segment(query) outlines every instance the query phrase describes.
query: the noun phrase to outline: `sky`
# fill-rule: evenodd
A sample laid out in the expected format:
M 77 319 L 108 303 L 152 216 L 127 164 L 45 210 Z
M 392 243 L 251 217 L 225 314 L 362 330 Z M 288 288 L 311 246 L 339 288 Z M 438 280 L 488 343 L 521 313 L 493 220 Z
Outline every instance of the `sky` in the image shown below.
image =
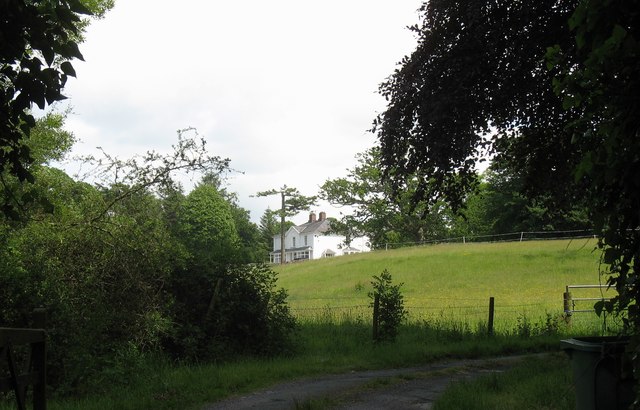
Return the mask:
M 86 61 L 74 63 L 78 78 L 68 81 L 65 92 L 72 111 L 66 126 L 79 140 L 72 154 L 97 154 L 97 147 L 125 159 L 152 150 L 168 153 L 177 139 L 177 130 L 193 127 L 205 138 L 211 154 L 231 159 L 231 168 L 243 172 L 229 174 L 227 190 L 237 193 L 240 206 L 250 211 L 252 220 L 256 223 L 267 208 L 279 209 L 279 197 L 254 198 L 256 193 L 285 185 L 298 188 L 303 195 L 315 195 L 326 180 L 345 176 L 356 163 L 355 155 L 376 144 L 375 134 L 368 132 L 376 115 L 385 110 L 385 99 L 377 93 L 378 85 L 395 70 L 399 61 L 415 49 L 416 39 L 406 27 L 418 23 L 420 0 L 326 0 L 322 2 L 301 0 L 241 1 L 201 0 L 116 0 L 116 5 L 102 20 L 92 22 L 80 47 Z M 321 203 L 311 210 L 339 218 L 340 209 Z M 181 176 L 185 189 L 190 190 L 196 181 Z M 293 222 L 304 223 L 306 215 L 298 215 Z

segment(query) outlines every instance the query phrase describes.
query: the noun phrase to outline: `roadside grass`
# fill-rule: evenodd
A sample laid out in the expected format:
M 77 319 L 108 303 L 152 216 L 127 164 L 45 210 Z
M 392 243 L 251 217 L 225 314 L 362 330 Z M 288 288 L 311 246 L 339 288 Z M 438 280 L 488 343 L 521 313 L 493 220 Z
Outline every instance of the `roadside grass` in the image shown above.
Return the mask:
M 48 408 L 53 410 L 152 409 L 190 409 L 203 408 L 204 404 L 213 402 L 235 395 L 240 395 L 284 381 L 310 376 L 343 373 L 362 370 L 413 366 L 458 358 L 479 358 L 531 352 L 558 351 L 559 341 L 569 329 L 561 329 L 560 333 L 543 331 L 527 336 L 518 336 L 516 331 L 491 337 L 460 325 L 434 328 L 426 324 L 407 324 L 402 326 L 396 343 L 375 343 L 371 342 L 371 326 L 359 321 L 344 321 L 340 323 L 324 322 L 302 323 L 297 336 L 298 350 L 287 356 L 271 358 L 246 358 L 227 363 L 175 365 L 164 359 L 151 357 L 129 377 L 130 382 L 125 384 L 112 379 L 87 397 L 72 399 L 54 398 L 48 402 Z M 319 398 L 309 402 L 299 403 L 300 408 L 329 408 L 332 400 Z M 16 404 L 5 402 L 1 409 L 12 409 Z
M 540 409 L 557 410 L 571 410 L 575 408 L 575 390 L 572 383 L 572 378 L 568 359 L 565 354 L 557 353 L 543 358 L 537 357 L 528 357 L 511 369 L 503 373 L 493 373 L 473 380 L 457 383 L 447 388 L 433 406 L 434 410 L 455 410 L 459 409 L 478 410 Z

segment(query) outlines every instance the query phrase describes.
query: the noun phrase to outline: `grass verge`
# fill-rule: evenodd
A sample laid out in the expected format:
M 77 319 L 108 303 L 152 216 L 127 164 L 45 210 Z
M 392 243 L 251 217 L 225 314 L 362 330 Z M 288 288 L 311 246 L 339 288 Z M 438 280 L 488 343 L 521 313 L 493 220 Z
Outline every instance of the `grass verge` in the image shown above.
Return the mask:
M 575 391 L 573 386 L 569 360 L 563 353 L 557 353 L 543 358 L 537 357 L 529 357 L 505 373 L 493 373 L 474 380 L 461 382 L 450 386 L 437 401 L 433 406 L 433 410 L 448 410 L 459 409 L 476 410 L 544 409 L 553 410 L 570 410 L 575 408 Z
M 342 373 L 352 371 L 398 367 L 411 367 L 436 361 L 457 358 L 479 358 L 527 352 L 557 351 L 562 334 L 541 334 L 522 336 L 515 334 L 499 334 L 493 337 L 458 326 L 435 328 L 426 324 L 415 324 L 402 326 L 397 342 L 377 344 L 371 342 L 371 329 L 368 324 L 346 321 L 341 323 L 306 323 L 301 326 L 298 336 L 298 350 L 287 357 L 269 358 L 249 358 L 226 363 L 176 366 L 163 359 L 151 358 L 132 375 L 127 375 L 131 383 L 123 384 L 115 380 L 105 384 L 102 391 L 83 398 L 66 399 L 55 398 L 48 403 L 48 409 L 90 410 L 127 409 L 194 409 L 229 396 L 242 394 L 287 380 L 322 374 Z M 2 409 L 10 409 L 16 405 L 7 402 Z

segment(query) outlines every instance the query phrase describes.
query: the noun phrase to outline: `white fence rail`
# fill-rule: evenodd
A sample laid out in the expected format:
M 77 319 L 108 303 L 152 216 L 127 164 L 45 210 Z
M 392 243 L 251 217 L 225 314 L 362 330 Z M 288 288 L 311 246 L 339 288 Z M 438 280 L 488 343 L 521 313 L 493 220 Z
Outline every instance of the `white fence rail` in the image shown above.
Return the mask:
M 609 301 L 611 298 L 604 296 L 604 291 L 610 288 L 608 285 L 597 284 L 599 285 L 567 285 L 566 290 L 563 296 L 564 313 L 571 316 L 573 313 L 594 312 L 593 304 L 598 301 Z M 600 297 L 595 297 L 591 296 L 587 297 L 573 297 L 572 290 L 592 289 L 600 289 Z M 587 309 L 576 309 L 576 302 L 591 302 L 591 308 Z

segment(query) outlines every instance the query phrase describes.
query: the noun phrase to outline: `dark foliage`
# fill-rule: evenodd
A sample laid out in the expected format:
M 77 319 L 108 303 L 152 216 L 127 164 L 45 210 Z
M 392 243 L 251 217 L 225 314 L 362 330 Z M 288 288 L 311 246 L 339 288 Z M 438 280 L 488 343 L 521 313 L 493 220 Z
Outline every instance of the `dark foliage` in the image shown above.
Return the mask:
M 571 50 L 573 42 L 568 30 L 567 21 L 577 1 L 562 2 L 547 0 L 534 2 L 492 1 L 464 1 L 440 0 L 426 3 L 422 8 L 423 18 L 422 25 L 413 27 L 419 42 L 416 50 L 402 61 L 400 68 L 379 89 L 388 101 L 388 108 L 375 120 L 373 130 L 377 133 L 381 146 L 381 159 L 384 175 L 391 181 L 396 192 L 400 192 L 413 183 L 417 183 L 415 198 L 432 204 L 444 198 L 455 210 L 462 206 L 466 192 L 475 188 L 477 181 L 474 170 L 476 160 L 485 153 L 495 151 L 506 161 L 516 160 L 519 168 L 525 170 L 526 186 L 534 191 L 554 189 L 571 180 L 570 169 L 577 155 L 571 144 L 571 135 L 564 130 L 565 119 L 573 114 L 563 109 L 561 100 L 550 87 L 553 75 L 546 67 L 544 57 L 547 45 L 557 44 Z M 540 183 L 540 171 L 558 182 L 552 187 Z M 557 188 L 559 194 L 566 188 Z
M 187 270 L 174 273 L 168 288 L 174 301 L 172 308 L 173 329 L 164 343 L 167 350 L 176 358 L 195 360 L 224 360 L 238 354 L 273 354 L 285 352 L 292 348 L 291 341 L 292 332 L 295 328 L 295 322 L 288 309 L 285 289 L 276 289 L 276 273 L 265 265 L 238 265 L 215 271 L 195 270 Z
M 405 319 L 407 312 L 404 308 L 404 302 L 402 293 L 400 291 L 402 284 L 393 284 L 391 275 L 386 269 L 378 276 L 374 275 L 371 283 L 374 290 L 367 295 L 372 299 L 371 307 L 374 307 L 376 296 L 379 303 L 377 313 L 377 331 L 374 342 L 395 341 L 401 322 Z
M 28 136 L 37 123 L 29 111 L 35 103 L 41 110 L 47 105 L 65 98 L 62 94 L 62 90 L 69 76 L 75 76 L 75 71 L 71 63 L 73 59 L 83 59 L 76 41 L 80 34 L 81 14 L 90 14 L 89 10 L 78 0 L 36 1 L 14 0 L 0 2 L 0 77 L 0 173 L 8 171 L 20 180 L 33 182 L 33 174 L 27 169 L 32 160 L 29 147 L 22 142 L 23 136 Z M 2 211 L 7 215 L 16 216 L 11 203 L 1 203 Z

